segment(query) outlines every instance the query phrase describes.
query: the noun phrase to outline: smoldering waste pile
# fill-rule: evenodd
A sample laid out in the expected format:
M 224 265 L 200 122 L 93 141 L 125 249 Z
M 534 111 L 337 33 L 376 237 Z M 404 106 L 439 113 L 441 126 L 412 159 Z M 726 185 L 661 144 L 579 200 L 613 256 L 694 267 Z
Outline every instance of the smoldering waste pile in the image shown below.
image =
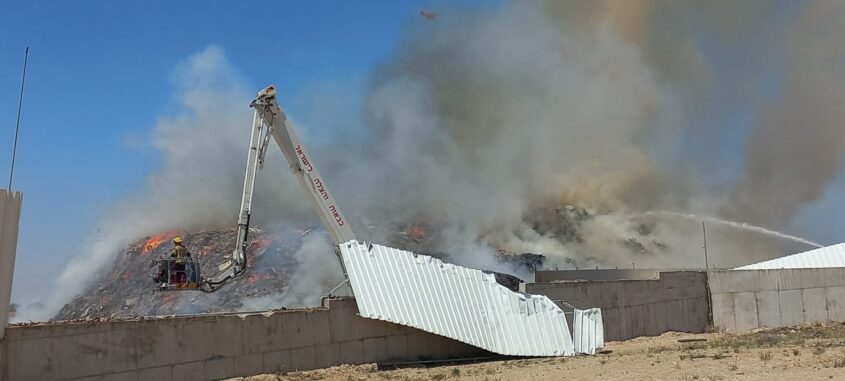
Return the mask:
M 474 261 L 468 261 L 462 249 L 442 244 L 454 238 L 449 228 L 423 221 L 413 223 L 389 222 L 374 224 L 361 223 L 363 239 L 422 254 L 432 255 L 445 261 L 475 268 L 493 269 L 498 282 L 515 291 L 521 281 L 532 281 L 533 272 L 540 269 L 619 268 L 701 268 L 703 262 L 699 237 L 701 226 L 696 220 L 650 213 L 630 215 L 565 206 L 556 208 L 537 208 L 524 216 L 523 225 L 517 230 L 482 232 L 475 241 L 489 250 L 485 253 L 472 253 Z M 252 229 L 247 251 L 248 272 L 211 294 L 195 291 L 153 292 L 154 285 L 149 274 L 151 260 L 169 254 L 172 238 L 177 235 L 185 237 L 186 246 L 201 263 L 202 273 L 207 277 L 214 276 L 234 247 L 236 230 L 190 232 L 172 231 L 139 240 L 118 253 L 112 264 L 103 268 L 93 279 L 80 279 L 89 284 L 84 292 L 65 305 L 53 319 L 65 320 L 223 312 L 316 305 L 320 295 L 335 285 L 334 279 L 310 286 L 310 301 L 285 299 L 297 293 L 296 278 L 328 270 L 341 272 L 332 254 L 304 266 L 296 256 L 305 241 L 319 232 L 304 229 L 278 228 L 274 229 Z M 808 248 L 806 244 L 729 226 L 714 225 L 708 229 L 711 265 L 728 268 L 767 259 Z M 244 302 L 267 300 L 258 304 Z
M 111 267 L 105 266 L 99 276 L 90 280 L 91 284 L 86 291 L 65 305 L 54 318 L 60 320 L 199 313 L 208 312 L 236 311 L 244 298 L 279 293 L 285 289 L 293 272 L 298 270 L 298 264 L 293 255 L 299 247 L 303 235 L 309 231 L 282 230 L 265 231 L 253 228 L 248 244 L 248 272 L 243 276 L 233 280 L 217 292 L 209 294 L 198 291 L 153 292 L 154 285 L 149 274 L 151 260 L 169 255 L 173 246 L 170 240 L 177 235 L 182 235 L 189 251 L 200 261 L 202 273 L 207 276 L 217 274 L 217 266 L 227 261 L 224 256 L 230 255 L 234 248 L 236 229 L 216 231 L 202 231 L 192 233 L 173 231 L 145 238 L 131 245 L 115 259 Z
M 218 271 L 217 266 L 227 261 L 226 256 L 233 251 L 236 233 L 236 229 L 225 230 L 192 232 L 172 231 L 144 238 L 127 247 L 114 261 L 110 268 L 106 266 L 95 279 L 91 279 L 86 291 L 69 302 L 54 316 L 53 320 L 94 319 L 238 311 L 243 309 L 243 302 L 248 299 L 282 295 L 288 289 L 292 276 L 299 271 L 310 271 L 301 266 L 295 255 L 302 245 L 303 239 L 312 230 L 278 229 L 252 229 L 247 251 L 248 267 L 246 274 L 229 282 L 213 294 L 194 290 L 154 292 L 154 285 L 149 274 L 152 259 L 168 256 L 173 246 L 171 240 L 177 235 L 184 237 L 186 247 L 201 263 L 201 272 L 207 277 L 214 275 Z M 427 234 L 420 225 L 391 224 L 389 240 L 396 246 L 414 250 L 429 246 L 436 234 Z M 494 273 L 498 282 L 516 291 L 521 280 L 513 275 Z M 542 256 L 525 257 L 527 261 L 533 261 L 532 267 Z M 521 262 L 519 255 L 508 259 L 509 262 Z M 277 305 L 273 308 L 301 307 Z

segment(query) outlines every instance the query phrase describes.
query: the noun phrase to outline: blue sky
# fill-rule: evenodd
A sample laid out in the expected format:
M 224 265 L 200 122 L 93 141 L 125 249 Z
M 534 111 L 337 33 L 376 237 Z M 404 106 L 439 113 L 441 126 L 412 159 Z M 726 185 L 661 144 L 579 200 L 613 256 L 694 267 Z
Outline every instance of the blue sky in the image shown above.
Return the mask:
M 445 1 L 334 1 L 292 2 L 164 1 L 142 2 L 62 1 L 5 1 L 0 4 L 0 157 L 3 179 L 7 179 L 24 47 L 31 46 L 14 188 L 25 192 L 14 294 L 16 301 L 37 298 L 49 291 L 54 277 L 71 257 L 77 254 L 100 216 L 108 212 L 109 206 L 144 185 L 145 176 L 158 164 L 154 149 L 127 143 L 134 138 L 146 136 L 159 118 L 174 111 L 172 72 L 179 62 L 213 44 L 223 48 L 229 61 L 245 76 L 246 83 L 257 89 L 271 82 L 283 85 L 282 101 L 294 116 L 303 103 L 297 101 L 317 87 L 330 86 L 346 89 L 353 97 L 364 88 L 368 73 L 396 47 L 402 29 L 410 23 L 424 22 L 417 13 L 422 9 L 437 9 L 445 6 Z

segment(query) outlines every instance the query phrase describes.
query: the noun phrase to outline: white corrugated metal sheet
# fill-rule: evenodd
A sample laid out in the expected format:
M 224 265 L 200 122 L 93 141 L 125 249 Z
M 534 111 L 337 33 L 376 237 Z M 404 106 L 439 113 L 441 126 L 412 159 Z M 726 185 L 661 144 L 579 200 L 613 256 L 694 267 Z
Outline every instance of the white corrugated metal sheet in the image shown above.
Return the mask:
M 604 345 L 603 325 L 601 311 L 598 307 L 587 310 L 583 310 L 575 309 L 573 315 L 573 337 L 574 349 L 576 353 L 587 354 L 595 354 L 599 352 Z
M 845 267 L 845 242 L 840 244 L 824 247 L 796 254 L 786 256 L 758 263 L 736 268 L 735 270 L 751 270 L 774 269 L 822 268 Z
M 520 356 L 573 356 L 574 349 L 564 312 L 547 297 L 514 292 L 496 282 L 494 275 L 477 270 L 445 263 L 435 258 L 379 245 L 368 245 L 355 240 L 339 245 L 361 316 L 401 324 L 457 340 L 498 354 Z

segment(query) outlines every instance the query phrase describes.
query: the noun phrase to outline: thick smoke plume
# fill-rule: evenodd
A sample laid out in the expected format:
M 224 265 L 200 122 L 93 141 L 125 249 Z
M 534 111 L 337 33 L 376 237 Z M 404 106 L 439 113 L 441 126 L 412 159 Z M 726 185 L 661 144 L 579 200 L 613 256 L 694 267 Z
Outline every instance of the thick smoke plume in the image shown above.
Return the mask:
M 845 3 L 837 1 L 814 2 L 801 11 L 785 43 L 786 55 L 783 95 L 760 106 L 759 119 L 747 146 L 746 161 L 742 179 L 733 190 L 731 207 L 725 214 L 757 223 L 784 224 L 804 205 L 818 199 L 839 172 L 845 148 L 845 56 L 842 42 L 845 38 L 845 24 L 841 21 L 845 12 Z
M 770 226 L 783 226 L 803 207 L 816 200 L 842 170 L 843 70 L 845 5 L 834 1 L 791 2 L 741 1 L 598 0 L 513 2 L 482 9 L 445 9 L 435 21 L 410 24 L 393 54 L 373 72 L 362 112 L 361 136 L 331 144 L 345 144 L 342 150 L 310 145 L 347 216 L 373 223 L 356 225 L 359 238 L 384 241 L 372 224 L 424 222 L 443 231 L 430 251 L 446 254 L 454 262 L 490 269 L 503 266 L 491 258 L 496 249 L 547 254 L 553 265 L 623 265 L 634 262 L 664 266 L 700 266 L 700 224 L 661 220 L 647 211 L 665 210 L 714 215 Z M 153 133 L 153 146 L 162 153 L 162 169 L 151 176 L 147 192 L 117 208 L 91 251 L 71 264 L 59 280 L 58 302 L 81 290 L 81 283 L 127 241 L 170 228 L 207 228 L 233 225 L 241 188 L 243 153 L 250 95 L 240 74 L 227 63 L 220 49 L 212 47 L 190 58 L 175 74 L 182 114 L 160 120 Z M 259 185 L 262 214 L 297 221 L 314 218 L 281 160 L 271 159 Z M 718 235 L 714 259 L 729 267 L 780 254 L 772 244 L 716 227 L 711 234 Z M 588 209 L 594 217 L 578 221 L 579 233 L 566 241 L 531 222 L 536 209 L 571 205 Z M 306 288 L 327 283 L 337 274 L 319 274 L 296 282 Z M 618 247 L 622 245 L 661 254 L 637 259 Z M 308 253 L 328 248 L 318 241 L 304 244 L 302 262 L 312 258 Z M 315 299 L 292 290 L 280 298 Z M 277 301 L 257 301 L 262 307 Z
M 160 156 L 160 169 L 148 176 L 147 183 L 138 194 L 113 207 L 113 212 L 100 220 L 98 231 L 86 243 L 84 252 L 70 262 L 56 281 L 55 290 L 45 308 L 28 315 L 24 310 L 19 319 L 47 319 L 72 297 L 85 289 L 89 281 L 96 278 L 100 269 L 132 242 L 147 236 L 174 229 L 182 230 L 228 228 L 236 225 L 245 163 L 245 147 L 248 142 L 251 111 L 248 107 L 252 91 L 245 91 L 245 79 L 227 60 L 221 47 L 211 46 L 203 51 L 191 56 L 174 70 L 173 77 L 178 113 L 160 119 L 149 134 L 148 143 Z M 300 198 L 281 197 L 280 194 L 294 194 L 295 185 L 287 177 L 287 169 L 280 163 L 269 163 L 256 187 L 256 196 L 267 201 L 254 222 L 258 224 L 269 222 L 271 216 L 284 214 L 293 218 L 304 215 L 307 210 L 295 201 Z
M 829 2 L 806 2 L 789 9 L 761 1 L 738 2 L 608 1 L 508 3 L 489 11 L 448 12 L 435 24 L 418 25 L 400 45 L 399 52 L 374 74 L 365 114 L 375 136 L 373 151 L 383 177 L 366 183 L 378 185 L 357 203 L 396 219 L 423 219 L 447 227 L 452 249 L 456 240 L 476 241 L 479 236 L 509 237 L 498 242 L 511 251 L 542 248 L 544 253 L 567 257 L 602 257 L 599 264 L 624 264 L 632 259 L 618 250 L 619 237 L 636 237 L 641 221 L 620 217 L 658 209 L 689 211 L 777 227 L 788 221 L 800 208 L 817 199 L 840 169 L 843 128 L 839 126 L 843 67 L 842 26 L 843 6 Z M 536 206 L 559 206 L 565 204 L 592 208 L 604 216 L 587 222 L 581 242 L 562 243 L 525 225 L 525 216 Z M 699 261 L 701 225 L 679 223 L 663 237 L 676 249 L 671 257 L 643 261 L 657 265 L 688 266 Z M 724 253 L 725 265 L 781 254 L 782 246 L 757 242 L 761 237 L 718 236 L 733 244 Z M 738 103 L 752 110 L 753 131 L 734 121 L 712 116 L 736 113 Z M 471 251 L 457 261 L 471 263 L 484 257 Z M 730 144 L 740 149 L 724 154 Z M 782 82 L 784 92 L 773 91 Z M 745 144 L 735 143 L 750 134 Z M 787 26 L 773 32 L 773 25 Z

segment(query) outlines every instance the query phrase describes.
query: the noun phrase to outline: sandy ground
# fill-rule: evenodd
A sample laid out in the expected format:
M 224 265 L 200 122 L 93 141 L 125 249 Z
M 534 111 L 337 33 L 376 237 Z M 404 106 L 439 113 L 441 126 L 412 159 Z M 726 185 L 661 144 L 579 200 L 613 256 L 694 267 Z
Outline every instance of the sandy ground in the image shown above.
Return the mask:
M 580 356 L 573 358 L 548 358 L 516 359 L 469 364 L 410 367 L 394 370 L 379 370 L 375 364 L 352 366 L 346 365 L 313 371 L 289 372 L 231 379 L 231 381 L 328 380 L 346 381 L 355 380 L 395 380 L 410 381 L 433 380 L 710 380 L 845 380 L 845 324 L 811 325 L 786 329 L 762 330 L 737 335 L 715 334 L 698 335 L 670 333 L 655 337 L 608 343 L 604 353 L 594 356 Z M 679 342 L 680 339 L 706 339 L 706 341 Z

